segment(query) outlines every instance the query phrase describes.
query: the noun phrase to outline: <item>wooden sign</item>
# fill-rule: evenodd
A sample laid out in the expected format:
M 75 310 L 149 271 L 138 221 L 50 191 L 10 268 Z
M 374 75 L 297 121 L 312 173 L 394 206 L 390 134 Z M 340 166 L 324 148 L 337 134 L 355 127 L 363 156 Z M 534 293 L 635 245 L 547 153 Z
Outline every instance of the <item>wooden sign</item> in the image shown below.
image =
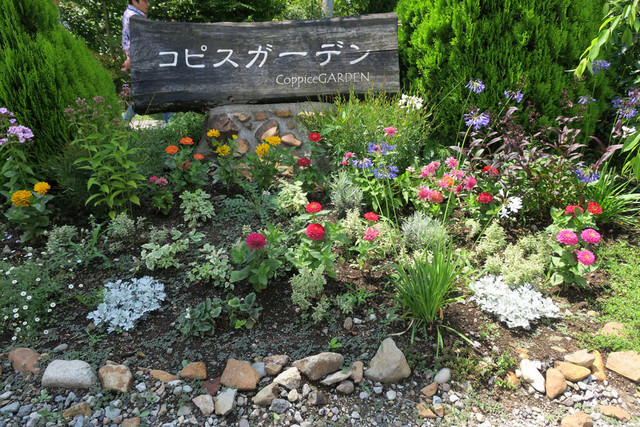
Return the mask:
M 395 13 L 314 20 L 247 23 L 183 23 L 155 21 L 133 16 L 130 25 L 132 69 L 132 92 L 136 113 L 200 110 L 231 103 L 269 103 L 302 100 L 314 100 L 320 95 L 346 94 L 350 92 L 361 93 L 372 91 L 397 92 L 399 88 L 397 17 Z

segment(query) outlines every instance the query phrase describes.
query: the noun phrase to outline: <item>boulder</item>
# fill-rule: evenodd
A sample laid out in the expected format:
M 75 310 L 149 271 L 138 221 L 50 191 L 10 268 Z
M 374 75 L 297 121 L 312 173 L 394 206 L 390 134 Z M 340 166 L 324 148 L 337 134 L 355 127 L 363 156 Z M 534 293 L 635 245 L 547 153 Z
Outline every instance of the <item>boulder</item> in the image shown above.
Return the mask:
M 292 367 L 283 372 L 275 378 L 273 382 L 284 387 L 289 390 L 297 389 L 300 386 L 302 378 L 298 369 L 294 367 Z
M 562 372 L 554 368 L 549 368 L 546 373 L 546 394 L 548 398 L 552 400 L 563 393 L 567 388 L 567 382 Z
M 206 366 L 204 362 L 191 362 L 184 366 L 180 373 L 180 377 L 187 379 L 200 379 L 204 380 L 207 379 L 207 371 Z
M 592 417 L 582 411 L 578 411 L 573 414 L 564 417 L 561 421 L 561 427 L 593 427 L 593 422 Z
M 630 421 L 632 417 L 629 413 L 621 408 L 611 405 L 606 406 L 601 406 L 600 409 L 601 413 L 604 415 L 615 418 L 619 421 L 624 421 L 622 422 Z
M 292 365 L 295 367 L 310 380 L 317 380 L 330 373 L 337 371 L 344 362 L 344 358 L 341 354 L 332 352 L 325 352 L 295 361 Z
M 574 382 L 580 381 L 584 379 L 591 374 L 591 370 L 582 366 L 576 365 L 571 363 L 558 361 L 559 362 L 555 362 L 555 368 L 559 370 L 564 376 L 567 381 Z
M 365 370 L 364 376 L 370 380 L 385 383 L 394 383 L 402 381 L 410 376 L 411 370 L 402 351 L 399 350 L 392 338 L 386 338 L 382 343 L 370 363 L 369 369 Z
M 235 387 L 239 390 L 254 390 L 260 380 L 259 374 L 249 362 L 245 361 L 240 361 L 233 358 L 229 359 L 221 377 L 221 384 L 230 387 Z
M 591 372 L 594 377 L 597 381 L 602 381 L 606 380 L 606 375 L 605 366 L 602 355 L 597 351 L 593 351 L 592 353 L 594 356 L 594 362 L 591 368 Z
M 164 383 L 165 383 L 180 379 L 181 378 L 175 375 L 174 375 L 162 370 L 158 370 L 153 369 L 149 370 L 149 372 L 155 379 Z
M 583 349 L 578 351 L 564 356 L 564 360 L 569 363 L 587 368 L 591 368 L 591 367 L 595 361 L 595 355 L 589 352 L 585 349 Z
M 262 141 L 271 136 L 279 136 L 280 132 L 279 125 L 277 121 L 273 119 L 270 119 L 262 124 L 255 132 L 254 136 L 257 141 Z
M 606 368 L 636 382 L 640 382 L 640 353 L 633 351 L 625 351 L 623 352 L 617 352 L 611 353 L 607 359 Z
M 96 383 L 97 379 L 96 375 L 88 363 L 80 360 L 54 360 L 46 368 L 42 378 L 42 387 L 49 388 L 82 389 L 87 389 L 91 387 Z
M 8 358 L 12 363 L 13 369 L 22 373 L 30 373 L 35 374 L 39 372 L 40 370 L 38 366 L 39 354 L 34 350 L 27 348 L 21 347 L 10 351 L 8 354 Z
M 252 399 L 253 403 L 260 406 L 265 406 L 270 405 L 273 400 L 279 396 L 279 388 L 277 383 L 271 383 L 265 387 L 260 390 Z
M 133 375 L 130 369 L 125 365 L 105 365 L 100 368 L 98 372 L 98 376 L 103 388 L 118 391 L 124 393 L 126 393 L 130 391 L 133 385 Z
M 227 388 L 222 392 L 218 395 L 215 401 L 215 411 L 216 415 L 220 415 L 225 416 L 231 413 L 235 409 L 236 403 L 236 396 L 237 390 L 234 388 Z
M 520 370 L 522 375 L 522 379 L 527 383 L 531 385 L 535 390 L 541 393 L 545 393 L 545 380 L 541 373 L 537 369 L 535 364 L 529 359 L 523 359 L 520 363 Z

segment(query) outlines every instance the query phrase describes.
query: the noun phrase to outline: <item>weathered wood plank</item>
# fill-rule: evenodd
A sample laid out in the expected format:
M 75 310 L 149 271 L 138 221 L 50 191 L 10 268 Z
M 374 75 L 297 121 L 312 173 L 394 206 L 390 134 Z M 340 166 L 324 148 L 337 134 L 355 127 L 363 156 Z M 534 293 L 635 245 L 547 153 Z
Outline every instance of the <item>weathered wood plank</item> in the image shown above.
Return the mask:
M 162 22 L 132 17 L 131 24 L 132 90 L 136 113 L 199 110 L 232 103 L 267 103 L 314 99 L 320 95 L 344 94 L 352 90 L 357 94 L 372 91 L 398 92 L 399 88 L 397 17 L 394 13 L 354 17 L 299 21 L 288 21 L 249 23 L 215 23 L 209 24 Z

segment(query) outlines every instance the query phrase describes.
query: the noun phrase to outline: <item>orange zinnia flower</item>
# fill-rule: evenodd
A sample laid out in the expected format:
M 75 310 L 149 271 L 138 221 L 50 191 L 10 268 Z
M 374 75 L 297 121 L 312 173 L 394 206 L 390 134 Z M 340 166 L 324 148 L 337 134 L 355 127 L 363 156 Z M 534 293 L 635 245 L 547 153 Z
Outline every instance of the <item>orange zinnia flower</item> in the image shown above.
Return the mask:
M 202 154 L 198 153 L 194 154 L 193 158 L 197 160 L 204 160 L 204 156 Z
M 185 145 L 193 145 L 193 140 L 189 137 L 185 137 L 180 140 L 180 144 Z
M 169 145 L 171 146 L 166 147 L 165 152 L 172 155 L 177 153 L 178 151 L 178 147 L 174 145 Z

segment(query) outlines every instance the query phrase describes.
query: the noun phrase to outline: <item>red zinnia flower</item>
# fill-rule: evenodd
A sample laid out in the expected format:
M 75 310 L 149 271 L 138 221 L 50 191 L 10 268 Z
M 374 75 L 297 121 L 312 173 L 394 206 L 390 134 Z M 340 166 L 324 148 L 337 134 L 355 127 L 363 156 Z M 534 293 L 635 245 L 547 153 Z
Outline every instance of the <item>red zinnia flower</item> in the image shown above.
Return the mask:
M 603 212 L 601 206 L 596 202 L 589 202 L 591 203 L 588 203 L 587 211 L 594 215 L 598 215 L 602 213 Z
M 307 167 L 311 165 L 311 163 L 309 159 L 305 158 L 299 158 L 297 162 L 298 167 Z
M 307 204 L 306 208 L 305 208 L 308 213 L 316 213 L 321 211 L 322 209 L 322 207 L 320 203 L 314 202 L 310 202 L 312 203 Z
M 266 244 L 266 239 L 263 234 L 257 233 L 251 233 L 247 238 L 245 242 L 247 242 L 246 243 L 250 249 L 255 249 L 259 250 L 264 248 Z
M 324 229 L 322 225 L 317 223 L 313 223 L 309 225 L 308 225 L 306 229 L 306 235 L 312 240 L 322 240 L 325 236 L 326 234 Z
M 478 194 L 478 202 L 481 203 L 489 203 L 493 201 L 493 197 L 490 193 L 486 192 L 485 192 Z
M 584 212 L 583 208 L 578 205 L 567 205 L 564 212 L 566 214 L 570 214 L 568 213 L 575 215 L 575 210 L 577 209 L 581 212 L 579 213 L 584 213 Z
M 494 176 L 498 176 L 499 174 L 498 170 L 496 168 L 492 168 L 489 166 L 484 166 L 482 171 L 484 172 L 482 173 L 486 173 L 489 175 Z
M 178 151 L 178 147 L 174 145 L 170 145 L 165 148 L 165 152 L 172 155 L 177 153 Z
M 372 222 L 376 222 L 379 221 L 379 216 L 373 212 L 369 212 L 364 214 L 364 218 L 368 221 Z
M 317 141 L 321 140 L 321 136 L 319 133 L 315 132 L 309 134 L 308 139 L 313 142 L 317 142 Z
M 194 154 L 193 158 L 197 160 L 204 160 L 204 156 L 202 154 L 198 153 Z
M 180 144 L 185 145 L 193 145 L 193 141 L 192 138 L 188 137 L 185 137 L 180 140 Z

